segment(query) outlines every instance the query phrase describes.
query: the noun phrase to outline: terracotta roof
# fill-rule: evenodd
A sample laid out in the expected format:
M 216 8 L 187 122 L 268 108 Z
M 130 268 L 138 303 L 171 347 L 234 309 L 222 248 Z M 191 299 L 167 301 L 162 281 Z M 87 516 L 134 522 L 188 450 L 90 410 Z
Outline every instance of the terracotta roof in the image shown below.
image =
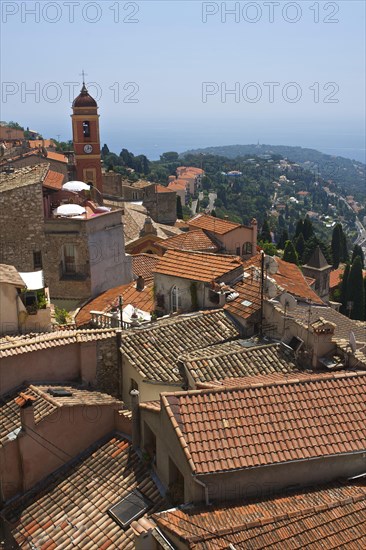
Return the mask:
M 60 153 L 57 153 L 52 151 L 48 151 L 47 153 L 47 157 L 45 158 L 52 160 L 60 162 L 67 164 L 68 160 L 66 156 Z
M 156 193 L 169 193 L 173 192 L 173 190 L 168 188 L 168 187 L 158 184 L 156 184 L 155 187 Z
M 197 281 L 210 282 L 219 278 L 230 272 L 242 268 L 241 259 L 236 256 L 223 255 L 177 250 L 168 250 L 160 260 L 155 269 L 155 273 L 187 279 L 191 279 Z
M 167 536 L 172 535 L 179 538 L 186 548 L 198 550 L 227 550 L 231 544 L 234 549 L 254 549 L 272 548 L 279 549 L 311 548 L 315 550 L 347 548 L 359 549 L 366 547 L 366 487 L 364 481 L 345 484 L 335 484 L 298 491 L 259 500 L 250 499 L 245 503 L 241 502 L 227 503 L 223 505 L 208 507 L 191 505 L 153 515 L 154 520 Z
M 35 184 L 43 181 L 49 168 L 49 164 L 42 163 L 37 165 L 20 168 L 11 173 L 7 174 L 4 172 L 0 173 L 0 193 L 8 191 L 17 188 Z
M 218 250 L 218 247 L 215 243 L 204 231 L 199 229 L 200 230 L 193 230 L 171 237 L 160 243 L 160 247 L 167 249 L 178 249 L 182 250 L 203 251 L 212 251 L 214 252 Z
M 112 329 L 103 329 L 81 330 L 71 329 L 45 333 L 32 333 L 20 336 L 5 336 L 0 339 L 0 358 L 26 353 L 34 351 L 82 342 L 101 340 L 115 337 L 116 331 Z
M 174 190 L 179 190 L 184 189 L 185 191 L 187 184 L 185 180 L 178 179 L 173 181 L 168 184 L 168 188 Z
M 286 291 L 290 293 L 299 299 L 305 301 L 310 301 L 315 304 L 325 304 L 322 300 L 310 286 L 300 268 L 294 264 L 284 261 L 276 255 L 274 258 L 278 266 L 278 271 L 274 274 L 268 274 L 268 277 L 274 281 L 278 287 L 279 293 Z M 248 271 L 252 277 L 254 272 L 249 270 L 254 267 L 260 270 L 261 264 L 261 254 L 259 253 L 249 259 L 243 262 L 244 272 Z
M 259 312 L 261 303 L 260 296 L 260 279 L 255 269 L 247 269 L 244 273 L 244 279 L 236 283 L 233 287 L 234 291 L 239 294 L 236 298 L 225 304 L 224 309 L 235 315 L 236 315 L 244 319 L 249 319 L 255 313 Z
M 18 288 L 24 288 L 26 285 L 16 268 L 14 266 L 5 264 L 0 264 L 0 283 L 10 284 L 15 286 Z
M 88 107 L 97 108 L 97 104 L 94 98 L 89 94 L 85 84 L 83 84 L 82 88 L 79 95 L 75 98 L 72 104 L 73 109 L 74 108 L 83 107 Z
M 20 548 L 65 549 L 70 550 L 76 548 L 91 549 L 134 550 L 133 529 L 123 530 L 108 514 L 108 509 L 114 505 L 136 488 L 151 501 L 150 513 L 160 509 L 163 502 L 158 490 L 147 469 L 133 449 L 131 443 L 120 435 L 103 440 L 87 450 L 75 460 L 55 472 L 22 496 L 11 503 L 1 513 L 11 525 L 11 532 Z
M 177 368 L 177 362 L 180 355 L 185 352 L 207 347 L 211 345 L 231 340 L 239 336 L 239 331 L 222 310 L 216 310 L 202 313 L 178 316 L 168 319 L 164 319 L 150 325 L 146 328 L 137 328 L 132 331 L 124 332 L 122 338 L 122 354 L 144 379 L 166 382 L 177 385 L 182 384 L 182 379 Z
M 49 170 L 43 182 L 43 186 L 52 189 L 60 190 L 62 189 L 62 185 L 64 181 L 64 175 L 60 173 L 50 170 Z
M 240 341 L 242 340 L 216 345 L 209 348 L 185 354 L 180 358 L 184 363 L 187 370 L 194 380 L 196 384 L 202 382 L 209 382 L 226 378 L 232 378 L 264 374 L 281 373 L 289 373 L 296 370 L 296 364 L 292 353 L 285 349 L 278 343 L 260 345 L 256 345 L 251 347 L 245 347 L 245 341 Z
M 152 254 L 143 253 L 135 255 L 132 255 L 132 271 L 135 276 L 141 276 L 145 279 L 153 278 L 153 272 L 156 266 L 160 259 L 160 257 Z
M 117 307 L 119 295 L 123 296 L 124 306 L 131 304 L 136 308 L 149 313 L 154 309 L 153 282 L 151 279 L 149 281 L 145 281 L 145 285 L 144 289 L 140 291 L 136 289 L 136 280 L 126 285 L 122 285 L 105 291 L 82 307 L 79 311 L 75 318 L 75 322 L 78 327 L 88 325 L 91 320 L 91 311 L 97 311 L 107 313 Z
M 198 214 L 189 220 L 187 222 L 189 226 L 199 228 L 221 235 L 223 235 L 242 226 L 238 223 L 232 222 L 228 220 L 224 220 L 216 217 L 200 213 L 202 214 Z
M 362 421 L 366 413 L 366 373 L 342 373 L 327 376 L 311 377 L 307 379 L 282 381 L 265 384 L 255 384 L 242 388 L 181 392 L 162 394 L 161 398 L 193 473 L 198 474 L 215 473 L 238 469 L 242 469 L 292 461 L 313 459 L 338 454 L 366 451 L 366 427 Z
M 44 140 L 29 140 L 29 147 L 32 149 L 42 147 L 48 148 L 51 147 L 55 147 L 55 143 L 51 140 L 46 140 L 48 139 Z
M 47 385 L 43 384 L 30 384 L 24 385 L 1 397 L 0 404 L 0 408 L 2 420 L 0 434 L 0 446 L 8 438 L 8 434 L 21 427 L 20 412 L 20 407 L 23 404 L 17 401 L 20 394 L 24 400 L 28 398 L 32 399 L 35 419 L 36 424 L 59 408 L 65 406 L 73 406 L 77 405 L 90 406 L 97 406 L 107 404 L 118 404 L 120 408 L 123 408 L 123 403 L 112 396 L 80 386 L 71 385 L 69 384 L 63 385 L 51 383 Z M 50 389 L 64 389 L 73 395 L 61 397 L 53 396 L 47 391 Z
M 345 264 L 341 265 L 336 269 L 331 271 L 330 274 L 330 278 L 329 287 L 330 289 L 334 289 L 341 283 L 343 274 L 344 273 L 345 265 L 343 265 Z M 363 270 L 363 276 L 365 279 L 366 275 L 366 270 Z

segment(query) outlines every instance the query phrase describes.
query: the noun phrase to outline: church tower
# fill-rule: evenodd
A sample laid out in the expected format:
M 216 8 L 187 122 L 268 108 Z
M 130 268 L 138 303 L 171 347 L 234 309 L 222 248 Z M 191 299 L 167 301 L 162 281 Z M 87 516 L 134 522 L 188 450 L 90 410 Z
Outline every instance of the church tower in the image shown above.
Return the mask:
M 71 115 L 72 121 L 72 130 L 76 169 L 76 179 L 92 185 L 101 193 L 103 192 L 103 183 L 101 165 L 98 106 L 95 100 L 89 94 L 83 80 L 83 85 L 80 93 L 75 99 L 72 104 L 73 114 Z

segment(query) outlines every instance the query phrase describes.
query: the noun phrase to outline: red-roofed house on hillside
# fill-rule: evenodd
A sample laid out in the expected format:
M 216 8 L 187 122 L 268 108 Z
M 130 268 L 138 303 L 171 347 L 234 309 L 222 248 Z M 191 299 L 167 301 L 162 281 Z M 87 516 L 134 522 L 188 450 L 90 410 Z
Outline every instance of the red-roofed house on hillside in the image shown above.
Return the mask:
M 202 229 L 210 237 L 216 240 L 220 246 L 221 250 L 226 253 L 244 257 L 245 259 L 249 258 L 256 253 L 257 241 L 257 221 L 253 219 L 250 226 L 246 226 L 224 219 L 225 220 L 206 214 L 200 213 L 190 219 L 187 223 L 190 229 Z
M 224 306 L 226 294 L 232 292 L 231 285 L 241 278 L 243 274 L 243 267 L 240 257 L 224 255 L 169 249 L 160 260 L 154 271 L 154 280 L 157 311 L 164 314 L 172 312 L 186 312 Z
M 156 456 L 156 471 L 164 485 L 179 495 L 178 502 L 199 502 L 214 503 L 260 495 L 272 494 L 293 486 L 303 487 L 364 474 L 366 465 L 366 429 L 362 419 L 366 413 L 366 372 L 330 374 L 281 380 L 250 384 L 241 387 L 161 394 L 159 410 L 141 406 L 141 449 L 147 449 L 154 441 Z

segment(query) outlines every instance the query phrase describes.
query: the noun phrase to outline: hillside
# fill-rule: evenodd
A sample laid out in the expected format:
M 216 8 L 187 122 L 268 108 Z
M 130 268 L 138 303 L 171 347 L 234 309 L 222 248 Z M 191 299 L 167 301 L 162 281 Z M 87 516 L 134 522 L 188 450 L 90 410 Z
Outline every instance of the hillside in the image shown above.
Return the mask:
M 295 163 L 317 175 L 317 174 L 326 181 L 332 180 L 342 190 L 344 195 L 354 195 L 357 200 L 362 201 L 366 201 L 366 165 L 358 161 L 352 160 L 339 156 L 333 156 L 322 153 L 314 149 L 281 145 L 252 144 L 250 145 L 235 145 L 211 147 L 183 152 L 180 156 L 184 157 L 191 154 L 218 155 L 233 159 L 250 155 L 260 156 L 263 155 L 279 155 Z

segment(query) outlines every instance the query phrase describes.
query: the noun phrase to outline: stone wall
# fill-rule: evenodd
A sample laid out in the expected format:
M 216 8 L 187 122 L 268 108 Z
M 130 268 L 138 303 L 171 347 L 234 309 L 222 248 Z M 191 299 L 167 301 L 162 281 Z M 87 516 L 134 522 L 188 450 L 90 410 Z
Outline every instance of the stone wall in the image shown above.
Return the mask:
M 45 261 L 46 244 L 43 229 L 43 206 L 42 183 L 34 183 L 27 186 L 23 186 L 5 191 L 1 193 L 0 215 L 1 219 L 0 230 L 0 263 L 12 265 L 19 271 L 34 271 L 33 252 L 41 251 L 43 260 Z
M 107 339 L 97 341 L 97 364 L 96 381 L 98 390 L 120 398 L 120 378 L 121 372 L 119 346 L 120 336 L 117 332 L 117 335 Z
M 171 225 L 175 223 L 176 219 L 176 193 L 171 191 L 163 192 L 156 192 L 156 185 L 152 183 L 152 185 L 145 187 L 145 194 L 143 200 L 143 204 L 155 222 Z

